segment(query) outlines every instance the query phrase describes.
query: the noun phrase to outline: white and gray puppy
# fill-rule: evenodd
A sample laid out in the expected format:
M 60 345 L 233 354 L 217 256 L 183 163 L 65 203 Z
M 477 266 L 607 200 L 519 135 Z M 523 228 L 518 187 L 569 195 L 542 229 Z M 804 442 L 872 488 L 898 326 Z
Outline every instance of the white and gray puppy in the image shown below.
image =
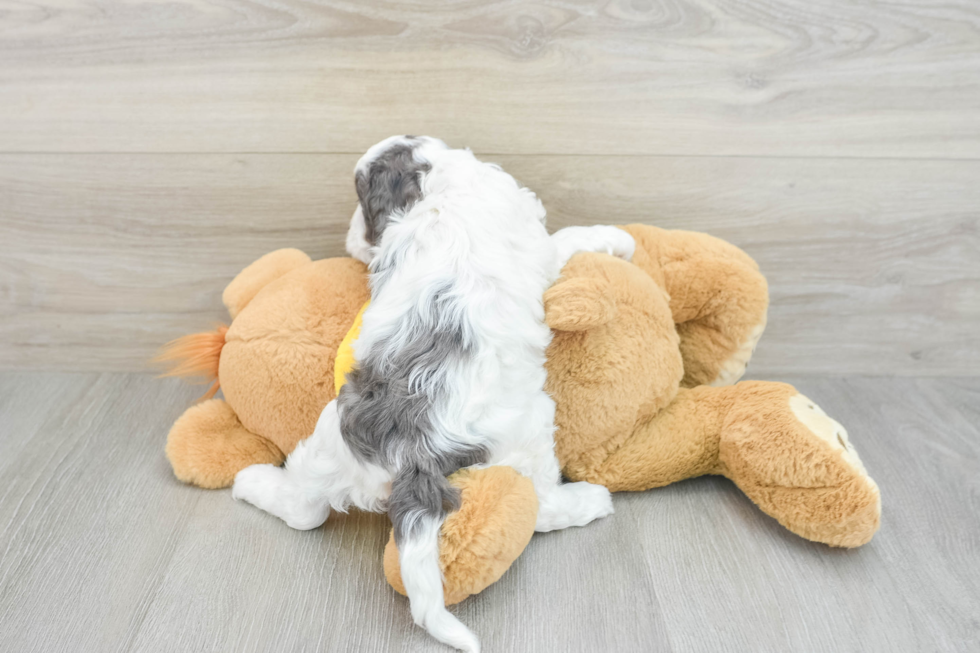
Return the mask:
M 588 483 L 562 484 L 553 441 L 555 404 L 545 391 L 545 352 L 552 335 L 544 320 L 543 295 L 573 253 L 584 250 L 609 252 L 630 259 L 635 243 L 625 231 L 605 226 L 566 229 L 548 237 L 542 203 L 498 166 L 478 161 L 469 150 L 452 150 L 436 138 L 399 136 L 375 144 L 356 164 L 355 179 L 359 202 L 347 239 L 348 251 L 370 265 L 371 302 L 354 348 L 356 364 L 337 400 L 326 406 L 311 437 L 297 446 L 282 468 L 258 464 L 237 475 L 232 495 L 280 517 L 294 528 L 309 529 L 324 523 L 331 509 L 387 510 L 393 523 L 403 579 L 415 621 L 442 642 L 466 651 L 479 651 L 478 638 L 445 609 L 438 555 L 439 530 L 448 512 L 458 507 L 459 496 L 445 476 L 467 466 L 508 465 L 532 480 L 539 499 L 538 532 L 583 525 L 613 512 L 608 490 Z

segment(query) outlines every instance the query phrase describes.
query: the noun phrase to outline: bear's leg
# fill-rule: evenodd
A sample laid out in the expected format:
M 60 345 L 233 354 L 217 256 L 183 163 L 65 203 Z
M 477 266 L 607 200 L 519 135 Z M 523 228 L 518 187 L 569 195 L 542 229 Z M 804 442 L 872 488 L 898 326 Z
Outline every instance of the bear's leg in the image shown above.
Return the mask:
M 725 474 L 763 510 L 791 531 L 807 539 L 841 547 L 856 547 L 868 542 L 877 530 L 880 522 L 880 494 L 877 486 L 868 474 L 844 428 L 791 386 L 779 383 L 743 382 L 730 389 L 739 394 L 727 414 L 722 428 L 719 457 Z
M 757 269 L 738 259 L 695 258 L 672 262 L 664 268 L 667 290 L 671 297 L 671 307 L 677 321 L 677 330 L 681 340 L 680 348 L 684 361 L 685 376 L 682 385 L 686 388 L 704 384 L 718 386 L 731 385 L 743 376 L 767 322 L 768 292 L 765 279 Z
M 176 477 L 184 482 L 210 489 L 226 487 L 231 485 L 237 473 L 250 465 L 262 463 L 280 464 L 285 456 L 272 442 L 246 429 L 226 402 L 219 399 L 212 399 L 189 408 L 173 425 L 168 435 L 166 453 Z
M 766 324 L 768 293 L 766 281 L 753 260 L 734 245 L 708 235 L 694 232 L 665 230 L 647 225 L 628 225 L 623 228 L 635 237 L 637 248 L 633 262 L 664 287 L 670 297 L 670 308 L 677 325 L 685 375 L 681 386 L 689 388 L 701 385 L 725 386 L 735 383 L 743 374 Z

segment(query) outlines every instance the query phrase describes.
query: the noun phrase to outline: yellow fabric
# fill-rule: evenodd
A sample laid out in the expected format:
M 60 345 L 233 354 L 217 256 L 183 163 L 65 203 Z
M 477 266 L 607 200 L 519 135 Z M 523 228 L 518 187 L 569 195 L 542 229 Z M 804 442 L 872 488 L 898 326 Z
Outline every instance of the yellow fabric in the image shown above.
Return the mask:
M 353 324 L 348 332 L 343 339 L 338 349 L 335 361 L 334 371 L 335 391 L 338 395 L 342 386 L 346 383 L 346 375 L 353 369 L 355 361 L 352 344 L 357 338 L 361 329 L 363 314 L 371 302 L 366 302 L 357 314 Z

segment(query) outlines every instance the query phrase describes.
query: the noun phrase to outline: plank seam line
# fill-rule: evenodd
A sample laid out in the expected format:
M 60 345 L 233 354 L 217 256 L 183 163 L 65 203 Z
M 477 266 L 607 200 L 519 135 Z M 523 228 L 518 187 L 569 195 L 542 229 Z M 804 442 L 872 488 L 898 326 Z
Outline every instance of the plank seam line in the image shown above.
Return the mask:
M 559 153 L 498 152 L 477 150 L 476 154 L 481 157 L 492 156 L 503 156 L 517 158 L 548 157 L 607 158 L 719 159 L 821 160 L 894 161 L 925 162 L 980 162 L 980 155 L 973 157 L 868 156 L 848 155 L 780 155 L 758 154 L 682 154 L 660 153 Z M 212 155 L 235 156 L 243 155 L 294 156 L 360 156 L 364 152 L 356 151 L 0 151 L 0 156 L 201 156 Z

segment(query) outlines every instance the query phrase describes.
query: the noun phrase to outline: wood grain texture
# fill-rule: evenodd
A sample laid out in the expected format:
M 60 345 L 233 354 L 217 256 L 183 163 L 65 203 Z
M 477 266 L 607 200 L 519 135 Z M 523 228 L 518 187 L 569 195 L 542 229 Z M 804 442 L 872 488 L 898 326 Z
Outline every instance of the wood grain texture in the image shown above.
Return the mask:
M 980 648 L 980 435 L 976 420 L 980 380 L 785 377 L 845 424 L 883 495 L 882 529 L 869 545 L 853 551 L 834 550 L 796 538 L 765 516 L 727 480 L 706 477 L 643 493 L 615 495 L 616 514 L 588 527 L 535 536 L 527 550 L 497 584 L 453 610 L 482 637 L 486 651 L 769 652 L 968 652 Z M 384 583 L 380 561 L 389 526 L 383 515 L 335 515 L 320 529 L 301 533 L 244 504 L 233 502 L 228 491 L 205 491 L 180 484 L 172 476 L 162 451 L 167 428 L 197 394 L 195 388 L 139 374 L 0 374 L 0 627 L 4 650 L 23 652 L 96 651 L 446 651 L 411 623 L 407 603 Z
M 356 152 L 392 133 L 430 133 L 489 153 L 772 155 L 976 158 L 980 148 L 980 10 L 973 0 L 873 0 L 858 3 L 800 0 L 749 3 L 726 0 L 581 0 L 414 2 L 331 0 L 152 0 L 91 4 L 73 0 L 27 0 L 7 6 L 0 19 L 0 147 L 3 151 L 90 152 Z
M 834 374 L 977 375 L 980 365 L 980 162 L 720 157 L 491 156 L 542 196 L 553 228 L 575 224 L 646 222 L 664 227 L 707 231 L 741 246 L 758 260 L 770 283 L 772 298 L 769 326 L 752 363 L 762 373 L 820 372 Z M 163 342 L 227 318 L 219 299 L 223 288 L 239 270 L 266 252 L 282 247 L 300 247 L 316 258 L 343 254 L 343 237 L 355 199 L 350 176 L 356 155 L 0 155 L 0 368 L 137 371 Z

